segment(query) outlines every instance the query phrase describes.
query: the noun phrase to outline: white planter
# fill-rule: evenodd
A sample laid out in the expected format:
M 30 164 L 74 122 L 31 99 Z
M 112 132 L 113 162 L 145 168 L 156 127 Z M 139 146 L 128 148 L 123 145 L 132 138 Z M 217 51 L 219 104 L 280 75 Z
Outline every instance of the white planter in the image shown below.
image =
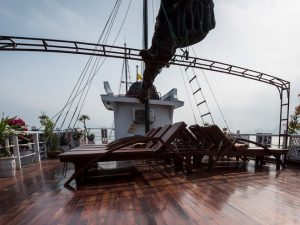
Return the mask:
M 15 176 L 16 172 L 16 165 L 15 158 L 17 157 L 11 157 L 9 158 L 0 158 L 0 177 L 8 177 Z

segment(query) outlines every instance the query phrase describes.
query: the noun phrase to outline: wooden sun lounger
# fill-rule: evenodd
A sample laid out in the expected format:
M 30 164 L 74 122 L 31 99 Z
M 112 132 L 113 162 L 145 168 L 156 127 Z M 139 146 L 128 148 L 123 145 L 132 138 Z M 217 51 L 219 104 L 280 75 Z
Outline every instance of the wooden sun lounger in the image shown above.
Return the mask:
M 249 157 L 255 157 L 256 161 L 256 164 L 263 161 L 265 157 L 270 156 L 274 156 L 276 160 L 276 169 L 280 169 L 280 165 L 285 169 L 285 161 L 280 160 L 283 155 L 285 158 L 288 151 L 287 149 L 281 149 L 269 148 L 259 143 L 245 139 L 240 139 L 230 140 L 221 130 L 218 126 L 214 125 L 203 127 L 198 126 L 200 125 L 195 125 L 190 127 L 190 129 L 198 139 L 204 143 L 211 146 L 209 149 L 202 151 L 203 155 L 207 155 L 211 157 L 215 157 L 214 161 L 210 160 L 209 165 L 211 168 L 222 156 L 235 157 L 240 157 L 244 158 Z M 259 147 L 253 147 L 249 148 L 249 143 L 254 144 Z
M 61 162 L 69 162 L 73 163 L 75 167 L 75 171 L 73 175 L 69 178 L 65 184 L 65 186 L 69 184 L 74 178 L 77 184 L 80 184 L 81 177 L 85 170 L 91 167 L 91 165 L 97 162 L 112 161 L 134 160 L 137 159 L 147 159 L 156 157 L 168 148 L 171 151 L 169 147 L 168 147 L 171 143 L 176 137 L 186 126 L 185 122 L 180 122 L 173 125 L 167 125 L 163 127 L 152 137 L 145 137 L 138 140 L 134 139 L 130 139 L 114 147 L 104 148 L 106 147 L 93 148 L 85 147 L 79 147 L 67 152 L 60 155 L 59 156 Z M 142 142 L 146 143 L 147 147 L 140 148 L 130 147 L 134 144 Z
M 102 148 L 111 149 L 120 146 L 122 146 L 130 141 L 134 141 L 134 143 L 138 143 L 134 146 L 138 147 L 142 147 L 144 145 L 142 144 L 138 144 L 139 142 L 144 143 L 146 139 L 147 142 L 149 138 L 153 138 L 161 129 L 161 127 L 156 127 L 158 128 L 153 128 L 148 131 L 145 136 L 139 135 L 137 135 L 129 137 L 125 137 L 114 141 L 106 145 L 100 144 L 101 145 L 92 144 L 88 144 L 82 145 L 73 149 L 69 150 L 70 151 L 84 151 L 87 149 L 98 149 Z M 145 144 L 144 147 L 146 147 Z

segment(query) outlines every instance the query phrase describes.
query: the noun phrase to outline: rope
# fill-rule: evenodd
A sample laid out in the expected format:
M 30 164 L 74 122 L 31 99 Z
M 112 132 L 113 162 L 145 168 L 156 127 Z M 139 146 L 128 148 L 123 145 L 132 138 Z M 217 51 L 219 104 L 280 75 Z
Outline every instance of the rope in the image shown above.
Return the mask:
M 199 107 L 197 107 L 197 109 L 203 124 L 205 124 L 205 122 L 201 115 L 202 115 Z M 194 100 L 196 105 L 197 105 L 197 101 L 195 95 L 194 96 Z M 186 75 L 189 81 L 189 77 L 187 71 L 185 71 Z M 192 90 L 192 87 L 191 88 Z
M 84 89 L 84 90 L 81 94 L 80 99 L 79 97 L 78 103 L 76 107 L 69 125 L 70 128 L 70 126 L 78 109 L 78 107 L 81 101 L 81 105 L 78 112 L 76 119 L 74 120 L 73 129 L 75 128 L 77 122 L 81 112 L 87 96 L 93 80 L 97 74 L 96 69 L 98 72 L 101 67 L 102 67 L 103 63 L 102 63 L 99 68 L 99 62 L 100 64 L 101 57 L 96 57 L 96 59 L 93 65 L 87 80 L 85 87 L 87 87 L 87 90 Z M 118 5 L 115 11 L 112 19 L 109 25 L 108 31 L 106 33 L 104 40 L 104 44 L 106 44 L 110 34 L 117 15 L 118 13 L 119 7 L 120 9 L 121 0 L 120 0 Z M 84 94 L 85 90 L 86 91 L 85 96 Z M 98 71 L 97 69 L 98 67 Z
M 197 120 L 196 119 L 195 113 L 193 107 L 189 94 L 188 89 L 186 85 L 186 80 L 185 82 L 184 76 L 182 70 L 181 66 L 180 68 L 179 66 L 181 74 L 185 88 L 188 98 L 190 105 L 193 115 L 195 123 L 198 124 Z
M 101 57 L 97 57 L 96 61 L 97 61 L 96 69 L 94 71 L 92 76 L 89 80 L 86 85 L 89 84 L 88 88 L 86 92 L 86 94 L 83 101 L 82 102 L 77 118 L 74 123 L 73 129 L 75 127 L 76 123 L 77 122 L 79 117 L 88 93 L 90 89 L 91 84 L 96 75 L 100 69 L 103 65 L 107 58 L 103 58 L 105 59 L 101 62 L 100 67 L 99 65 Z M 117 35 L 114 40 L 112 45 L 114 45 L 116 41 L 117 40 L 125 22 L 132 2 L 132 0 L 131 0 L 128 5 L 124 18 L 117 34 Z M 115 14 L 112 21 L 111 25 L 109 28 L 109 34 L 111 30 L 117 14 L 116 12 Z M 105 40 L 105 44 L 107 42 L 109 35 L 107 35 Z M 92 70 L 93 72 L 93 69 Z
M 93 64 L 91 71 L 84 86 L 80 89 L 82 85 L 83 81 L 86 76 L 94 56 L 90 56 L 90 57 L 86 65 L 71 94 L 67 102 L 63 108 L 59 113 L 54 116 L 55 117 L 59 115 L 56 122 L 58 121 L 62 114 L 65 109 L 69 106 L 68 111 L 67 111 L 63 122 L 61 126 L 61 129 L 76 98 L 81 95 L 77 103 L 76 107 L 69 124 L 68 127 L 69 128 L 73 120 L 75 115 L 79 108 L 79 112 L 77 118 L 78 119 L 79 117 L 88 93 L 92 82 L 95 76 L 102 66 L 106 60 L 106 57 L 101 63 L 99 67 L 101 57 L 97 57 Z M 121 0 L 117 0 L 101 35 L 97 43 L 98 45 L 104 37 L 104 43 L 106 43 L 108 39 L 121 4 Z M 132 1 L 128 5 L 126 13 L 120 28 L 116 37 L 114 40 L 113 45 L 116 41 L 123 27 L 125 21 L 127 17 L 129 9 L 131 5 Z M 75 119 L 74 128 L 77 121 Z M 95 50 L 99 47 L 96 45 Z M 70 100 L 73 95 L 75 96 Z M 81 106 L 79 107 L 80 103 L 81 101 Z
M 155 24 L 154 10 L 154 4 L 153 0 L 152 1 L 152 16 L 153 24 Z
M 118 93 L 121 94 L 122 83 L 124 72 L 125 65 L 125 61 L 124 59 L 121 72 L 120 77 L 119 88 Z
M 229 132 L 231 133 L 229 126 L 221 109 L 220 104 L 219 104 L 217 99 L 211 86 L 207 78 L 205 73 L 204 73 L 203 69 L 200 69 L 204 77 L 206 82 L 213 97 L 218 109 L 225 124 Z M 195 56 L 196 57 L 197 57 L 196 53 L 193 47 L 191 47 L 193 52 Z
M 60 131 L 66 119 L 72 105 L 77 95 L 75 93 L 75 97 L 70 101 L 70 100 L 73 95 L 75 90 L 79 83 L 81 83 L 85 76 L 92 60 L 93 56 L 90 56 L 85 66 L 70 95 L 65 105 L 62 110 L 59 111 L 52 119 L 58 116 L 55 122 L 55 127 L 62 114 L 69 104 L 70 106 L 66 114 L 62 124 L 60 128 Z M 110 21 L 119 1 L 120 0 L 116 0 L 112 11 L 109 17 L 101 34 L 97 42 L 97 44 L 99 44 Z M 78 87 L 76 92 L 77 94 L 78 92 Z M 97 45 L 95 48 L 96 51 L 97 47 Z M 79 86 L 80 88 L 80 85 Z
M 173 40 L 177 46 L 181 46 L 179 44 L 179 42 L 175 34 L 174 30 L 170 21 L 167 14 L 166 10 L 164 6 L 163 1 L 161 1 L 161 6 L 163 11 L 166 18 L 167 23 L 169 28 L 170 33 Z
M 210 116 L 213 124 L 214 124 L 214 121 L 212 116 L 211 111 L 207 103 L 206 99 L 202 90 L 201 88 L 200 92 L 203 98 L 204 101 L 205 99 L 205 104 L 207 108 L 208 112 L 210 112 Z M 193 75 L 196 76 L 197 76 L 195 72 L 195 70 L 196 69 L 192 68 Z M 201 87 L 197 78 L 196 81 L 198 85 L 199 89 Z

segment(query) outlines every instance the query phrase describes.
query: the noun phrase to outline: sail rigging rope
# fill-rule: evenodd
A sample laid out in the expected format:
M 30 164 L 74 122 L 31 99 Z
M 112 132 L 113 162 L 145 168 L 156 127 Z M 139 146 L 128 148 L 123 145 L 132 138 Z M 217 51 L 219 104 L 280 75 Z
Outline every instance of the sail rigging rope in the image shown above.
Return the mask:
M 170 21 L 165 8 L 163 2 L 161 2 L 162 9 L 166 19 L 173 42 L 179 46 L 179 42 L 174 31 L 171 21 Z M 222 111 L 220 106 L 212 89 L 209 83 L 203 70 L 201 68 L 201 70 L 203 74 L 214 99 L 217 105 L 219 111 L 226 126 L 230 133 L 230 129 L 228 124 Z M 185 51 L 181 50 L 185 55 L 186 53 L 186 57 L 188 57 L 188 47 L 187 47 Z M 186 37 L 186 45 L 188 46 L 188 39 L 187 34 Z M 195 52 L 192 46 L 191 47 L 196 57 L 197 57 Z M 193 68 L 192 69 L 192 70 L 195 76 L 196 76 L 196 74 Z M 209 111 L 210 111 L 208 105 L 206 104 Z M 198 108 L 199 113 L 200 113 L 200 109 Z M 213 121 L 212 117 L 211 118 Z
M 98 57 L 96 58 L 97 62 L 96 69 L 95 69 L 91 78 L 92 79 L 87 79 L 90 80 L 86 83 L 88 84 L 89 82 L 88 90 L 87 88 L 86 94 L 83 101 L 82 102 L 81 106 L 76 119 L 74 123 L 73 128 L 75 127 L 76 123 L 77 122 L 79 117 L 85 101 L 91 85 L 93 80 L 100 69 L 103 65 L 107 58 L 104 58 L 104 59 L 100 65 L 99 67 L 99 65 L 101 57 Z M 130 1 L 127 8 L 125 15 L 118 32 L 114 40 L 112 45 L 114 45 L 117 40 L 125 22 L 131 5 L 132 0 L 130 0 Z M 105 43 L 106 43 L 108 39 L 108 35 L 105 41 Z M 113 21 L 115 20 L 116 16 L 115 16 Z M 110 32 L 112 28 L 112 26 L 111 25 Z M 117 15 L 116 13 L 115 15 Z
M 80 87 L 79 82 L 80 84 L 82 79 L 83 80 L 86 73 L 93 58 L 93 56 L 90 56 L 85 66 L 70 95 L 65 105 L 53 118 L 57 117 L 56 121 L 55 122 L 55 126 L 57 124 L 65 109 L 70 105 L 69 109 L 67 111 L 62 123 L 60 127 L 60 131 L 63 126 L 70 110 L 72 105 L 74 101 L 77 96 L 78 92 L 78 87 Z M 116 0 L 112 11 L 108 19 L 100 36 L 97 42 L 97 44 L 99 44 L 106 30 L 108 25 L 111 20 L 113 14 L 117 7 L 119 0 Z M 71 101 L 71 99 L 73 95 L 73 94 L 75 95 Z M 75 94 L 74 94 L 75 89 L 76 90 L 77 87 L 77 90 Z M 95 48 L 96 51 L 97 47 L 97 45 Z
M 218 101 L 210 84 L 203 69 L 200 69 L 204 77 L 210 91 L 216 104 L 218 109 L 225 124 L 225 125 L 227 128 L 229 132 L 230 133 L 231 133 L 230 128 L 228 124 L 226 119 L 225 118 L 224 114 Z M 193 52 L 195 56 L 196 57 L 197 57 L 196 53 L 192 45 L 191 47 Z
M 85 101 L 92 82 L 96 74 L 105 62 L 106 58 L 105 57 L 99 67 L 100 57 L 97 57 L 93 64 L 92 68 L 88 77 L 87 81 L 81 89 L 82 83 L 85 78 L 90 67 L 94 56 L 90 56 L 88 61 L 71 94 L 67 102 L 61 111 L 54 116 L 54 117 L 58 116 L 55 125 L 61 116 L 65 109 L 69 106 L 62 124 L 60 130 L 65 122 L 66 119 L 76 98 L 81 94 L 81 95 L 77 103 L 76 108 L 69 123 L 68 128 L 69 129 L 73 120 L 74 120 L 75 115 L 79 107 L 79 112 L 76 118 L 73 128 L 74 128 L 77 121 L 80 115 L 83 105 Z M 104 39 L 101 43 L 106 43 L 108 39 L 112 29 L 113 25 L 118 13 L 119 7 L 120 9 L 121 0 L 117 0 L 103 30 L 97 43 L 98 44 Z M 127 8 L 123 21 L 120 27 L 117 35 L 114 40 L 113 45 L 116 41 L 123 27 L 125 21 L 132 1 L 130 1 Z M 95 46 L 95 51 L 97 48 Z M 81 101 L 81 106 L 79 106 Z
M 183 68 L 179 67 L 183 81 L 183 85 L 184 84 L 187 95 L 190 105 L 194 119 L 195 123 L 198 124 L 195 114 L 191 100 L 189 94 L 188 89 L 186 85 L 186 80 L 185 82 L 184 76 L 182 70 L 182 69 Z

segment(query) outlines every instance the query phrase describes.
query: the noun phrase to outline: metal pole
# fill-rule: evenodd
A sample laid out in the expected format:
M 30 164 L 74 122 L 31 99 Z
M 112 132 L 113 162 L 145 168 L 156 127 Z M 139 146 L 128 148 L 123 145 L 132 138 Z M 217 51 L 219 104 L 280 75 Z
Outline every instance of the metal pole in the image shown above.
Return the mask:
M 148 49 L 148 1 L 146 0 L 144 0 L 143 7 L 143 44 L 144 49 Z
M 138 65 L 136 65 L 136 81 L 138 81 Z
M 144 46 L 143 45 L 144 49 L 148 49 L 148 2 L 149 1 L 145 0 L 143 2 L 143 33 L 144 38 L 143 42 Z M 145 104 L 145 133 L 149 131 L 150 129 L 150 106 L 149 102 L 150 96 L 150 90 L 145 90 L 147 91 L 146 95 Z
M 124 43 L 125 49 L 125 77 L 126 91 L 127 94 L 128 90 L 128 74 L 127 71 L 128 73 L 127 69 L 128 67 L 127 62 L 128 64 L 127 58 L 126 47 L 126 43 Z
M 280 117 L 279 132 L 279 139 L 278 148 L 282 147 L 281 146 L 282 132 L 282 114 L 283 108 L 282 110 L 283 106 L 282 107 L 283 99 L 283 91 L 284 90 L 280 89 Z

